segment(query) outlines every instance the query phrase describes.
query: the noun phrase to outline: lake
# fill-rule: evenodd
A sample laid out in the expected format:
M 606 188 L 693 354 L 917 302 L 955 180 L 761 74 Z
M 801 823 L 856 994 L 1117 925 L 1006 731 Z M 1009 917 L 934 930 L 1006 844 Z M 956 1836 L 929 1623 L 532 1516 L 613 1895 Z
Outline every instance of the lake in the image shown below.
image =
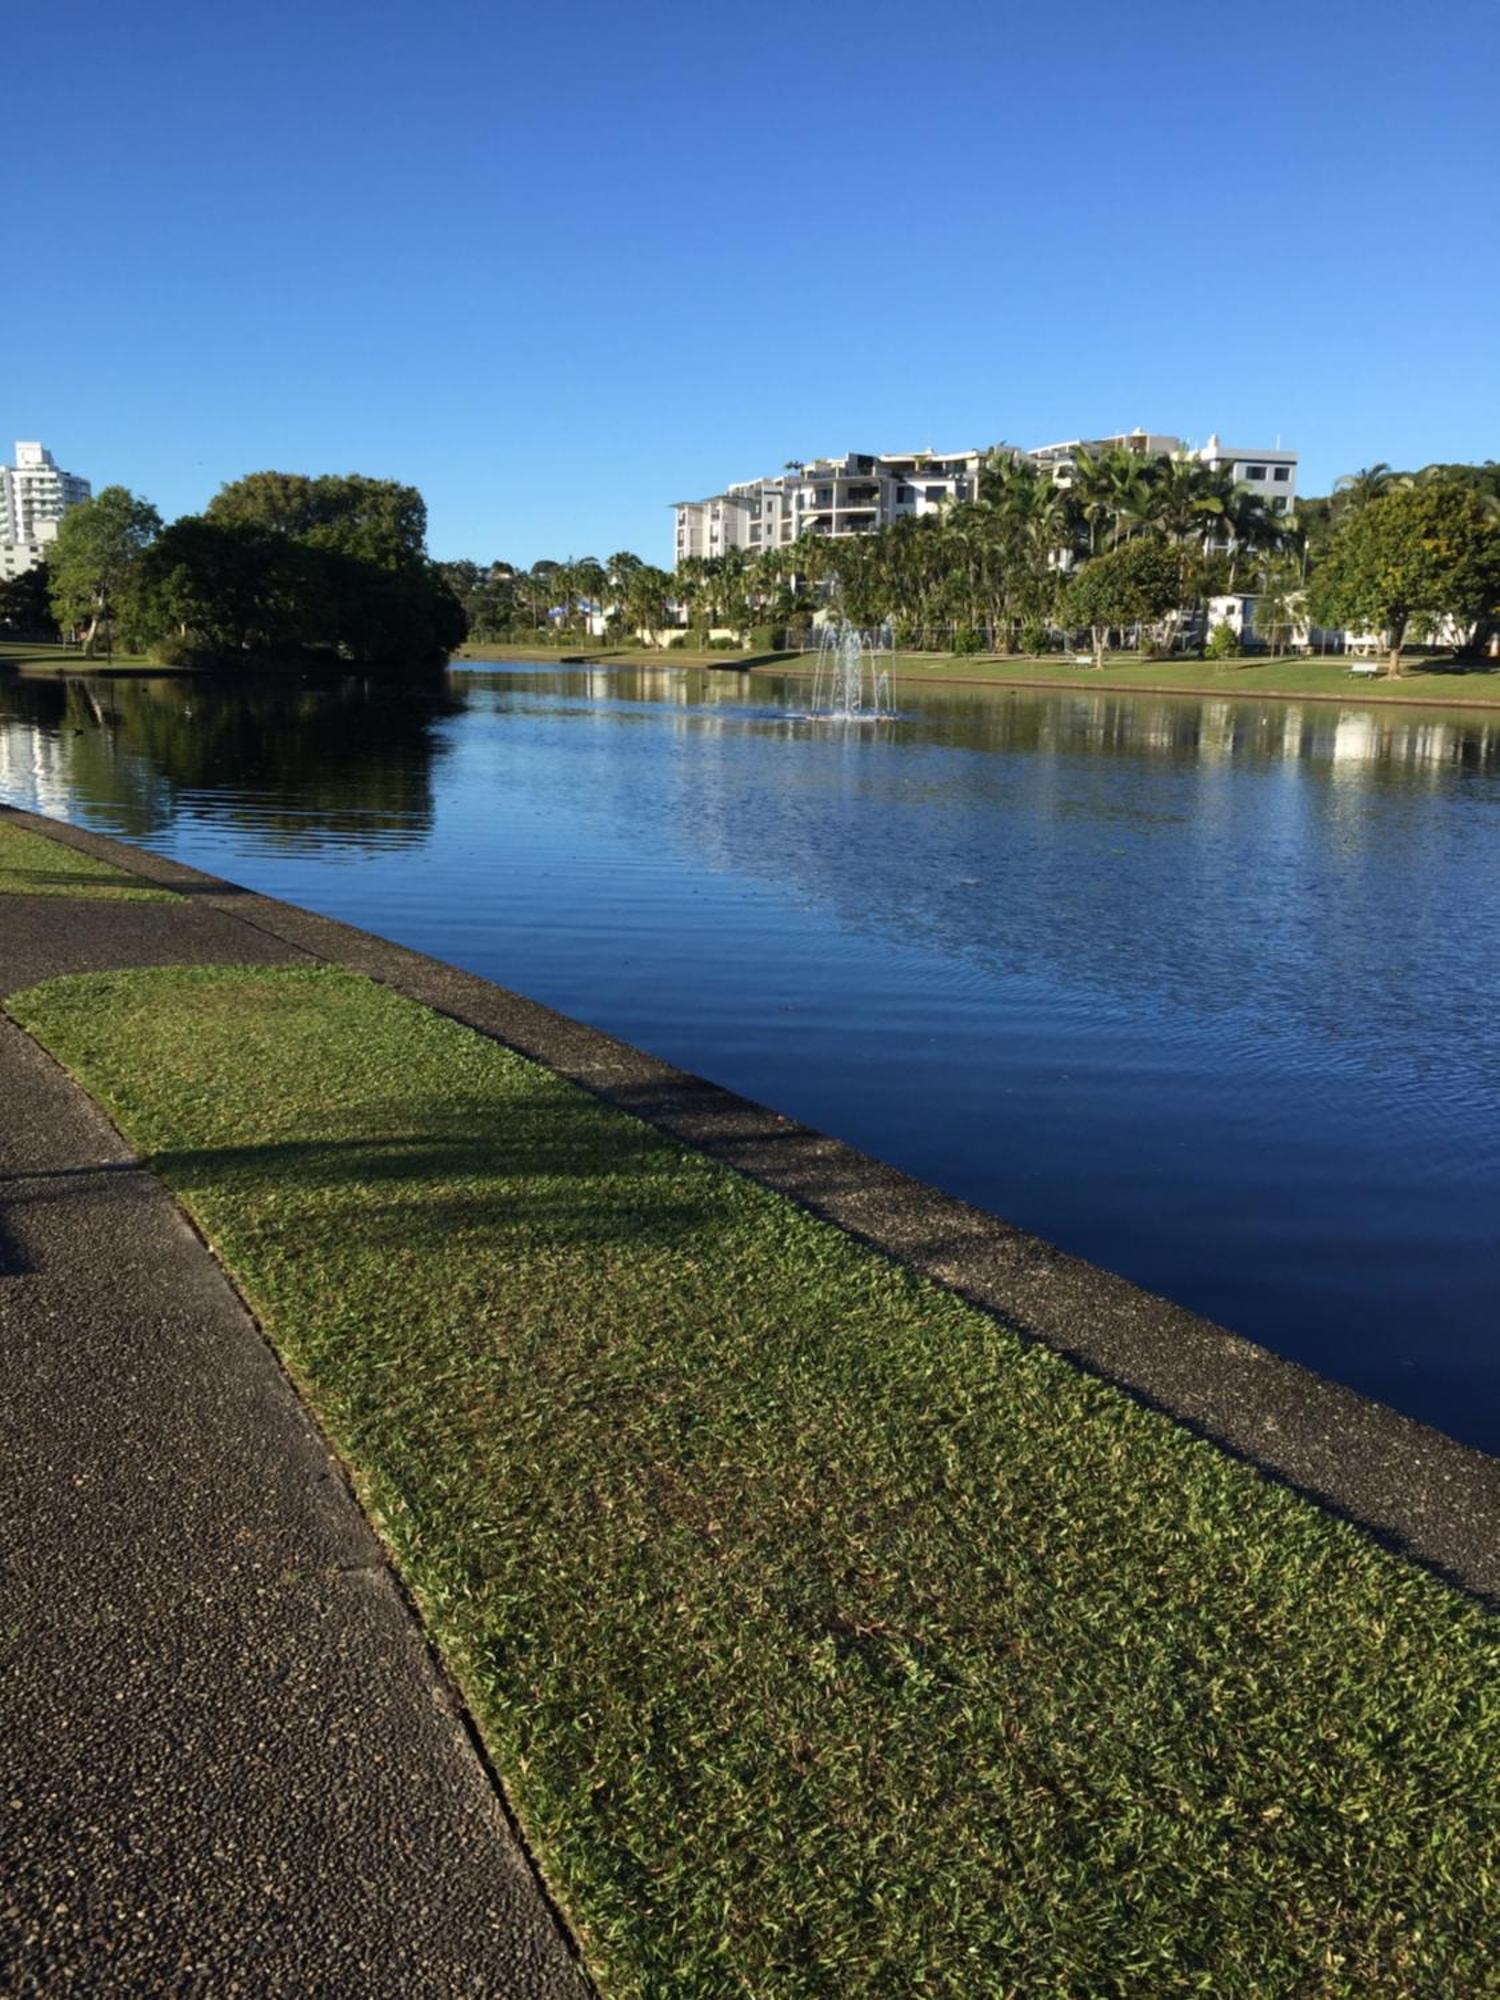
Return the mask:
M 1500 1451 L 1500 714 L 1347 706 L 901 686 L 892 726 L 813 726 L 787 718 L 807 698 L 796 682 L 724 671 L 509 667 L 452 673 L 444 691 L 398 695 L 364 683 L 227 686 L 166 678 L 0 679 L 0 798 L 111 833 L 458 963 L 808 1122 L 1473 1444 Z

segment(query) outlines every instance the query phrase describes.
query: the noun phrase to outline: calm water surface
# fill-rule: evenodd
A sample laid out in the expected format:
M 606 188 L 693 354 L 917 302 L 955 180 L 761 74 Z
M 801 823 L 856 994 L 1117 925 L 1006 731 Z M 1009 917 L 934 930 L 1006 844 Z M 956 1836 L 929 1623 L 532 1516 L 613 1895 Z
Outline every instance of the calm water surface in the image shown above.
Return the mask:
M 395 697 L 360 686 L 224 690 L 177 680 L 0 681 L 0 797 L 121 836 L 460 963 L 799 1117 L 1467 1440 L 1500 1450 L 1500 716 L 952 688 L 900 691 L 906 720 L 891 729 L 813 729 L 785 720 L 796 686 L 724 672 L 537 669 L 455 673 L 444 697 Z

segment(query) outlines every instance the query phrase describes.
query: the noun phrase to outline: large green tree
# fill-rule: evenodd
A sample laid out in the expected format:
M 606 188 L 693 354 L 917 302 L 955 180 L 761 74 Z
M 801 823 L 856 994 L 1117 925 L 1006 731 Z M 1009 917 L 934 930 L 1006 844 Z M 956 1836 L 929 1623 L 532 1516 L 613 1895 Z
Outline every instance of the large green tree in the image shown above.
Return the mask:
M 139 613 L 156 645 L 170 638 L 187 654 L 215 658 L 244 653 L 280 654 L 296 650 L 305 640 L 310 601 L 315 601 L 323 580 L 315 557 L 300 544 L 249 520 L 224 523 L 201 516 L 185 516 L 164 529 L 143 557 L 138 582 Z
M 420 492 L 414 487 L 357 474 L 312 476 L 260 471 L 225 485 L 209 504 L 206 518 L 222 524 L 250 524 L 305 544 L 395 571 L 425 562 L 426 508 Z
M 1186 591 L 1184 554 L 1149 534 L 1127 541 L 1084 564 L 1070 580 L 1062 595 L 1061 614 L 1068 627 L 1089 629 L 1095 668 L 1102 668 L 1111 630 L 1163 620 L 1180 608 Z
M 295 567 L 299 594 L 294 622 L 298 642 L 354 663 L 387 667 L 442 658 L 465 637 L 468 622 L 459 596 L 425 551 L 426 509 L 420 493 L 414 487 L 354 474 L 317 477 L 261 471 L 226 485 L 210 503 L 204 518 L 214 526 L 258 532 L 301 552 Z
M 58 624 L 65 630 L 83 628 L 85 652 L 92 657 L 100 635 L 137 610 L 137 589 L 143 557 L 162 527 L 160 515 L 152 504 L 121 486 L 111 486 L 63 514 L 48 560 L 51 600 Z
M 1435 481 L 1392 487 L 1342 517 L 1309 587 L 1309 603 L 1315 623 L 1381 632 L 1386 636 L 1389 675 L 1399 678 L 1405 640 L 1415 620 L 1449 618 L 1469 625 L 1500 610 L 1500 533 L 1480 497 L 1467 487 Z
M 46 561 L 35 563 L 16 577 L 0 584 L 0 629 L 14 637 L 30 639 L 56 639 L 59 635 L 57 623 L 52 610 L 50 572 Z

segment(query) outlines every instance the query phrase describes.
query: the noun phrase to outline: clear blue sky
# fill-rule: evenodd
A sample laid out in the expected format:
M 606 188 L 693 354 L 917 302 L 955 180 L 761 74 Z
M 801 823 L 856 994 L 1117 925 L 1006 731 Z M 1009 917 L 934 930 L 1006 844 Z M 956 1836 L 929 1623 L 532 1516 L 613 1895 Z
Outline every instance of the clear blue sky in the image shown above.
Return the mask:
M 4 27 L 7 292 L 25 302 L 0 316 L 0 438 L 41 437 L 69 469 L 146 493 L 169 516 L 201 507 L 221 482 L 253 469 L 360 471 L 415 482 L 428 498 L 433 553 L 525 561 L 631 548 L 667 562 L 671 503 L 816 453 L 1048 439 L 1131 426 L 1299 448 L 1307 491 L 1365 463 L 1500 456 L 1500 7 L 1492 0 L 1337 0 L 1238 8 L 1172 1 L 761 0 L 742 9 L 682 0 L 557 0 L 522 6 L 266 0 L 57 0 L 16 10 Z

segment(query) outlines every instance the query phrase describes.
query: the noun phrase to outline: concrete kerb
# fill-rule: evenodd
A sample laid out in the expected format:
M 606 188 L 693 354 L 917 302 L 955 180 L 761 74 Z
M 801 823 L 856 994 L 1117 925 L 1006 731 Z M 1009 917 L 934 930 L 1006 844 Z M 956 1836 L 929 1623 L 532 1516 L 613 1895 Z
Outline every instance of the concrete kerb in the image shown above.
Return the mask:
M 472 974 L 325 917 L 270 899 L 105 837 L 8 808 L 4 816 L 162 886 L 183 889 L 261 935 L 250 956 L 263 956 L 268 940 L 374 978 L 578 1082 L 596 1095 L 747 1175 L 979 1306 L 1025 1338 L 1040 1340 L 1364 1530 L 1492 1606 L 1500 1606 L 1500 1462 L 1252 1343 L 828 1137 Z

